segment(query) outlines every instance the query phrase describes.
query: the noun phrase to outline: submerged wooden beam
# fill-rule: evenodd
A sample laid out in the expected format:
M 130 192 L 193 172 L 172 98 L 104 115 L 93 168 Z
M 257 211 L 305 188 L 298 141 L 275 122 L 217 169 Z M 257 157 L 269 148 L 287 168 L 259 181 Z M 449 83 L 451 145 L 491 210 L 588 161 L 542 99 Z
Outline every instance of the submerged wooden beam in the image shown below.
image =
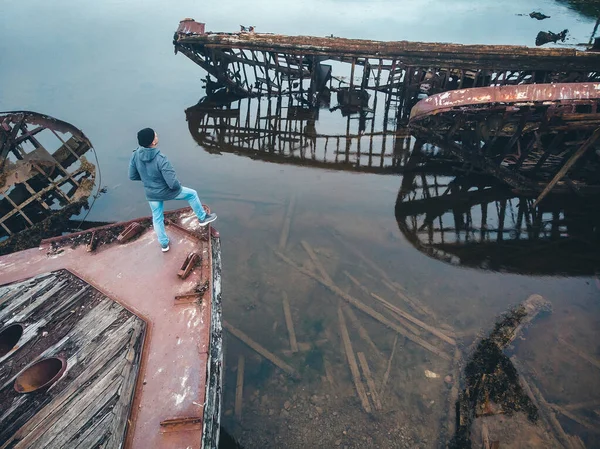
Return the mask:
M 283 306 L 286 324 L 288 331 L 290 342 L 290 348 L 292 353 L 298 352 L 298 344 L 296 338 L 292 317 L 288 298 L 286 292 L 283 292 Z
M 293 213 L 295 207 L 296 197 L 295 193 L 292 193 L 285 216 L 280 237 L 279 244 L 279 250 L 284 250 L 287 243 L 288 238 L 291 225 L 291 221 Z
M 230 324 L 226 321 L 223 321 L 223 328 L 233 335 L 248 346 L 264 357 L 276 366 L 294 377 L 298 378 L 300 377 L 296 370 L 278 357 L 253 340 L 244 333 Z
M 347 359 L 355 387 L 363 408 L 367 413 L 371 413 L 371 408 L 363 385 L 360 376 L 360 374 L 356 360 L 352 347 L 348 331 L 345 321 L 341 305 L 338 308 L 338 313 L 340 332 Z
M 380 401 L 372 375 L 367 361 L 365 356 L 363 352 L 358 352 L 357 354 L 361 367 L 363 373 L 368 385 L 372 400 L 375 406 L 375 410 L 382 410 L 382 405 Z
M 362 324 L 352 309 L 346 306 L 344 308 L 344 312 L 348 317 L 353 326 L 357 329 L 359 335 L 369 346 L 373 352 L 375 354 L 382 359 L 384 359 L 383 355 L 379 349 L 375 344 Z
M 244 355 L 240 355 L 238 359 L 237 374 L 236 390 L 235 403 L 235 415 L 237 420 L 241 422 L 242 414 L 243 390 L 244 379 L 245 361 Z
M 447 353 L 408 331 L 397 324 L 391 321 L 380 313 L 348 294 L 344 292 L 336 286 L 331 284 L 307 270 L 297 265 L 283 254 L 275 250 L 275 254 L 291 266 L 295 268 L 302 273 L 312 278 L 345 300 L 350 304 L 362 311 L 393 330 L 447 361 L 452 359 Z
M 387 367 L 382 380 L 380 391 L 382 396 L 384 396 L 385 388 L 388 381 L 395 352 L 398 339 L 398 334 L 396 334 L 392 348 L 391 354 L 387 364 Z

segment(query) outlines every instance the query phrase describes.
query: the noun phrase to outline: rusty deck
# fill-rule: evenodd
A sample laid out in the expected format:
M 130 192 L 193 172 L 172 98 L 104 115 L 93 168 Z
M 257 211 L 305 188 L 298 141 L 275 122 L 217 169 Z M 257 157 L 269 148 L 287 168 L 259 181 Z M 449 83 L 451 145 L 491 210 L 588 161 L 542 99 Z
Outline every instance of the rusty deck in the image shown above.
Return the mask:
M 130 415 L 123 425 L 126 429 L 125 448 L 194 448 L 217 447 L 220 412 L 222 348 L 220 290 L 220 243 L 217 232 L 211 228 L 199 228 L 192 211 L 186 209 L 166 214 L 167 229 L 171 239 L 171 251 L 162 254 L 148 218 L 108 226 L 45 241 L 40 247 L 0 257 L 0 286 L 14 283 L 49 272 L 67 271 L 145 322 L 146 332 Z M 188 267 L 182 266 L 191 252 L 201 257 L 199 264 Z M 56 382 L 71 385 L 71 379 L 64 375 Z M 26 344 L 14 350 L 9 358 L 19 354 Z M 11 298 L 4 298 L 2 306 L 11 304 Z M 21 401 L 34 400 L 22 395 Z M 83 394 L 87 387 L 83 385 L 79 388 Z M 57 418 L 50 415 L 39 420 Z

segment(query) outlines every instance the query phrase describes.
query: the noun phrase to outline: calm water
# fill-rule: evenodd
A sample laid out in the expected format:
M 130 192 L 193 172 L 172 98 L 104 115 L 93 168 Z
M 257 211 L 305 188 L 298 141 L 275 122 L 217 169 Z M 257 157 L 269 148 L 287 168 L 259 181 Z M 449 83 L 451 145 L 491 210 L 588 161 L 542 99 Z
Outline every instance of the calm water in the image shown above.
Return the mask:
M 339 321 L 339 296 L 276 257 L 289 203 L 293 200 L 289 237 L 282 253 L 308 270 L 317 270 L 306 249 L 307 243 L 337 287 L 387 317 L 389 312 L 349 279 L 347 272 L 366 290 L 448 333 L 451 327 L 464 354 L 480 332 L 487 334 L 500 314 L 537 292 L 552 303 L 553 313 L 537 321 L 515 345 L 516 354 L 528 368 L 527 379 L 538 387 L 548 402 L 569 408 L 579 423 L 561 413 L 556 416 L 568 434 L 579 435 L 589 447 L 600 447 L 597 433 L 600 429 L 599 339 L 600 283 L 593 274 L 598 263 L 593 246 L 596 214 L 580 205 L 554 203 L 539 211 L 530 211 L 528 204 L 495 187 L 475 208 L 449 202 L 421 207 L 417 200 L 440 196 L 450 182 L 469 192 L 469 181 L 425 173 L 409 180 L 397 175 L 340 171 L 264 162 L 223 146 L 223 155 L 207 153 L 189 131 L 206 125 L 188 118 L 185 111 L 203 97 L 200 80 L 206 73 L 182 55 L 173 56 L 172 37 L 180 19 L 187 17 L 206 22 L 208 30 L 237 31 L 240 24 L 257 26 L 257 31 L 375 39 L 533 45 L 537 31 L 570 29 L 569 45 L 588 41 L 595 21 L 552 1 L 469 2 L 308 1 L 292 4 L 262 1 L 203 4 L 197 2 L 113 1 L 100 2 L 30 1 L 6 3 L 0 12 L 0 110 L 34 110 L 71 122 L 85 132 L 99 153 L 103 183 L 108 189 L 90 213 L 89 220 L 121 220 L 149 214 L 141 187 L 126 180 L 127 165 L 137 130 L 150 125 L 160 133 L 162 151 L 170 158 L 184 184 L 195 188 L 218 214 L 224 254 L 224 318 L 299 371 L 302 379 L 295 382 L 235 339 L 227 339 L 223 427 L 245 447 L 421 447 L 434 448 L 443 443 L 450 387 L 443 378 L 454 373 L 450 363 L 396 333 L 362 312 L 354 310 L 362 332 L 347 311 L 343 311 L 354 353 L 364 353 L 383 407 L 367 415 L 357 397 L 344 350 Z M 500 447 L 549 447 L 542 429 L 526 443 L 506 438 L 527 427 L 507 420 Z M 346 132 L 347 119 L 323 109 L 315 125 L 318 133 L 334 135 Z M 235 417 L 234 406 L 239 357 L 245 358 L 242 417 Z M 283 305 L 286 296 L 300 351 L 291 355 Z M 452 357 L 453 348 L 418 328 L 422 338 Z M 431 314 L 416 312 L 389 283 L 394 283 Z M 540 23 L 524 15 L 536 9 L 553 17 Z M 239 103 L 240 110 L 256 111 L 258 99 Z M 323 156 L 324 143 L 317 141 L 315 158 Z M 519 224 L 528 221 L 539 224 L 529 229 Z M 358 131 L 358 120 L 350 120 L 351 130 Z M 498 229 L 502 216 L 505 230 Z

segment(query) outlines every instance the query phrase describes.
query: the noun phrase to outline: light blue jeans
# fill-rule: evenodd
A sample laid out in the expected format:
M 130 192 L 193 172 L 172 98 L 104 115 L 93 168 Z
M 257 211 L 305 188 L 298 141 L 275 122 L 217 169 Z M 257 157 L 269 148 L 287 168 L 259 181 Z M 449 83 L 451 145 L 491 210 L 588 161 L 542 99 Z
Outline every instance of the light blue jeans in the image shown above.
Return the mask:
M 166 247 L 169 243 L 169 239 L 166 233 L 164 222 L 164 210 L 163 201 L 149 201 L 149 204 L 152 211 L 153 224 L 159 243 L 162 247 Z M 186 187 L 182 187 L 180 194 L 173 199 L 178 200 L 187 200 L 193 211 L 194 211 L 199 220 L 205 219 L 206 213 L 196 191 Z

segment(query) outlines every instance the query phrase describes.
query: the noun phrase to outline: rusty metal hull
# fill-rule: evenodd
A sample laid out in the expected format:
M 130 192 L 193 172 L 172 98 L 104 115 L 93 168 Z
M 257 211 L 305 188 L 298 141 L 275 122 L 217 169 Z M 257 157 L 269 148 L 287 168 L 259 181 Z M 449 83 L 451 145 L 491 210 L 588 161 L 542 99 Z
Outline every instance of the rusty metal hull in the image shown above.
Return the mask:
M 432 143 L 453 153 L 466 163 L 505 182 L 524 193 L 538 194 L 550 186 L 554 192 L 573 192 L 577 194 L 600 193 L 600 155 L 593 150 L 598 148 L 598 138 L 600 134 L 600 83 L 574 83 L 525 86 L 490 87 L 442 93 L 423 100 L 414 107 L 409 125 L 411 132 L 423 141 Z
M 209 75 L 206 80 L 208 92 L 224 87 L 241 95 L 251 96 L 272 95 L 295 95 L 311 106 L 319 104 L 319 96 L 325 89 L 334 90 L 344 89 L 383 92 L 388 96 L 386 103 L 395 105 L 399 120 L 407 120 L 411 107 L 424 96 L 457 89 L 495 85 L 511 85 L 556 82 L 581 82 L 599 80 L 600 53 L 570 49 L 531 48 L 519 46 L 468 45 L 400 41 L 394 42 L 348 39 L 333 37 L 291 36 L 251 32 L 229 33 L 205 33 L 204 24 L 187 19 L 181 22 L 174 36 L 175 53 L 181 52 L 205 70 Z M 336 61 L 342 63 L 339 73 L 332 73 L 332 66 L 324 61 Z
M 87 200 L 94 188 L 96 167 L 85 158 L 84 154 L 93 149 L 92 145 L 83 132 L 70 124 L 46 115 L 28 111 L 0 112 L 0 237 L 11 236 L 44 220 L 69 206 L 87 204 Z
M 200 228 L 192 211 L 187 208 L 166 214 L 167 230 L 171 239 L 171 250 L 167 253 L 161 252 L 149 217 L 102 227 L 44 241 L 40 247 L 0 257 L 0 285 L 55 270 L 68 270 L 145 321 L 147 327 L 139 368 L 139 374 L 123 447 L 136 448 L 162 447 L 214 448 L 218 446 L 222 382 L 221 276 L 220 241 L 218 234 L 212 227 Z M 192 251 L 201 255 L 201 261 L 184 280 L 176 276 L 181 264 Z M 117 238 L 134 221 L 143 228 L 143 232 L 130 238 Z M 177 300 L 184 295 L 186 301 Z

